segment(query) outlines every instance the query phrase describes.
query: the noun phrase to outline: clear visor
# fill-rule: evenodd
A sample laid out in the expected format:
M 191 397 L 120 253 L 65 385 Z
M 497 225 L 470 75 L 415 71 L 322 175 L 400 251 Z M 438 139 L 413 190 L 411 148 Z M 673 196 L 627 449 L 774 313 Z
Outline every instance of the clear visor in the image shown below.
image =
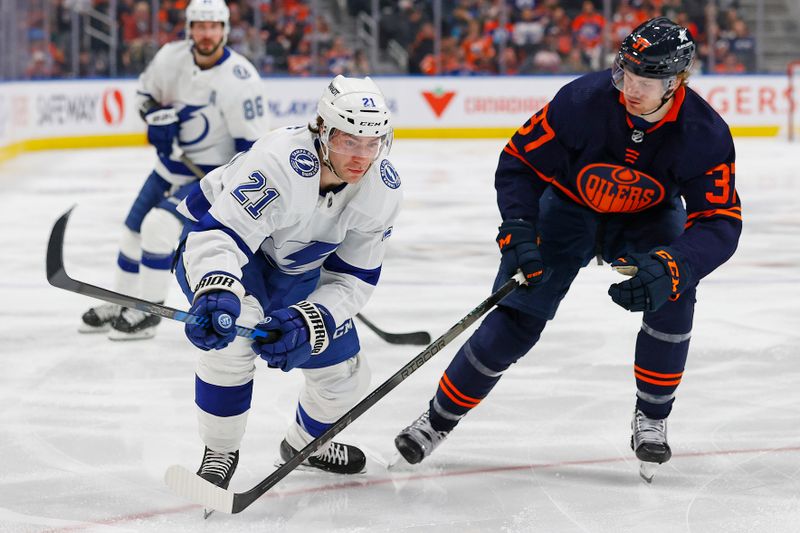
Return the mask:
M 387 135 L 376 137 L 365 137 L 357 136 L 332 128 L 329 133 L 327 142 L 329 150 L 336 153 L 349 156 L 369 158 L 371 160 L 375 160 L 387 145 Z
M 624 69 L 621 65 L 618 57 L 616 57 L 612 66 L 612 82 L 615 88 L 624 93 L 626 85 L 629 90 L 646 93 L 651 92 L 658 92 L 658 94 L 663 94 L 677 87 L 677 77 L 673 76 L 659 79 L 640 76 Z

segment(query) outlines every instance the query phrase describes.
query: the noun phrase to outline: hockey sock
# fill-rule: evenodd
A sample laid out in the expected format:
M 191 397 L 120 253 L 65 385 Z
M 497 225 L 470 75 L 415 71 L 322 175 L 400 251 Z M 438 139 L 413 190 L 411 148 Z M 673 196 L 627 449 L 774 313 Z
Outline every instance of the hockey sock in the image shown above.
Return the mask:
M 489 393 L 509 366 L 529 351 L 538 340 L 546 321 L 507 307 L 500 307 L 488 315 L 468 341 L 461 347 L 440 379 L 437 391 L 430 403 L 430 415 L 431 425 L 438 431 L 448 431 L 453 429 L 462 417 L 479 404 Z
M 643 322 L 642 327 L 637 337 L 634 370 L 637 387 L 637 407 L 649 418 L 661 419 L 669 416 L 674 400 L 674 394 L 682 378 L 688 354 L 689 341 L 691 333 L 680 334 L 668 333 L 658 330 Z
M 147 250 L 143 251 L 140 271 L 141 279 L 141 297 L 145 300 L 155 302 L 161 302 L 165 301 L 171 279 L 171 274 L 170 270 L 173 258 L 173 253 L 161 254 L 149 253 Z

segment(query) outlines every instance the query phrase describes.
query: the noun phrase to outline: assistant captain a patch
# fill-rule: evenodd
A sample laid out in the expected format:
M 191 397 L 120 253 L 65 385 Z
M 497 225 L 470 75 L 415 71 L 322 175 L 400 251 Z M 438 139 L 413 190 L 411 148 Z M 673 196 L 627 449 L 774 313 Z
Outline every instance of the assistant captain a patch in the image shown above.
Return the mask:
M 311 151 L 304 149 L 297 149 L 292 151 L 289 157 L 289 162 L 292 169 L 301 176 L 306 178 L 314 176 L 319 171 L 320 165 L 318 158 Z
M 399 175 L 397 172 L 388 160 L 384 159 L 380 165 L 380 173 L 382 181 L 391 189 L 397 189 L 401 184 Z

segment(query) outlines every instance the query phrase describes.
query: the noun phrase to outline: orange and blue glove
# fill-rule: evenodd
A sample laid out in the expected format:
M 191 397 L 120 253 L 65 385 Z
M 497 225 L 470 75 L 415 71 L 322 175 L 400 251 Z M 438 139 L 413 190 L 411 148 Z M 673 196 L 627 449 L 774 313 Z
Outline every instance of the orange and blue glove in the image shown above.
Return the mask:
M 677 300 L 681 293 L 693 280 L 692 272 L 687 262 L 671 247 L 658 247 L 645 254 L 641 253 L 631 253 L 612 262 L 610 266 L 620 273 L 631 276 L 628 280 L 610 285 L 608 292 L 614 302 L 631 312 L 644 311 L 655 311 L 669 300 Z
M 496 240 L 501 252 L 500 272 L 506 280 L 516 275 L 517 270 L 521 270 L 529 287 L 538 283 L 544 278 L 544 266 L 539 248 L 536 230 L 533 224 L 525 220 L 520 219 L 504 220 L 499 228 L 499 232 Z

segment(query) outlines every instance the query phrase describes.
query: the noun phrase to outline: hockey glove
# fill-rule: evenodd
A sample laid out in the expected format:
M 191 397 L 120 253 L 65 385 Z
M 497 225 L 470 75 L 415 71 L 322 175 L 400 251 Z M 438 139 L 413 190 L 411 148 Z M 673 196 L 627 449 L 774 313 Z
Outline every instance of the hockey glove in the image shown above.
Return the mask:
M 185 334 L 192 344 L 205 351 L 222 349 L 235 339 L 236 335 L 235 323 L 241 312 L 241 299 L 244 295 L 244 289 L 239 281 L 229 274 L 218 273 L 206 275 L 195 288 L 194 302 L 190 309 L 190 313 L 206 319 L 200 324 L 186 324 L 185 329 Z
M 166 107 L 154 107 L 145 113 L 144 119 L 148 127 L 147 132 L 148 142 L 155 147 L 159 155 L 169 157 L 172 151 L 173 142 L 179 132 L 179 123 L 178 116 L 174 108 L 168 106 Z
M 537 236 L 535 228 L 531 223 L 521 219 L 505 220 L 500 226 L 496 240 L 499 246 L 501 253 L 500 271 L 504 279 L 508 279 L 514 276 L 519 268 L 522 272 L 529 286 L 540 282 L 543 278 L 544 268 L 537 242 Z
M 623 274 L 632 276 L 630 279 L 611 285 L 608 292 L 614 302 L 631 312 L 644 311 L 654 311 L 661 307 L 667 300 L 677 300 L 681 293 L 693 280 L 692 272 L 688 264 L 670 247 L 655 248 L 646 254 L 632 253 L 611 263 L 612 268 Z
M 252 347 L 254 351 L 272 367 L 279 368 L 284 371 L 288 371 L 308 361 L 311 357 L 324 351 L 329 343 L 330 335 L 335 329 L 334 320 L 324 306 L 304 301 L 300 301 L 292 306 L 274 311 L 255 327 L 265 331 L 278 330 L 281 334 L 278 341 L 271 343 L 254 342 Z

